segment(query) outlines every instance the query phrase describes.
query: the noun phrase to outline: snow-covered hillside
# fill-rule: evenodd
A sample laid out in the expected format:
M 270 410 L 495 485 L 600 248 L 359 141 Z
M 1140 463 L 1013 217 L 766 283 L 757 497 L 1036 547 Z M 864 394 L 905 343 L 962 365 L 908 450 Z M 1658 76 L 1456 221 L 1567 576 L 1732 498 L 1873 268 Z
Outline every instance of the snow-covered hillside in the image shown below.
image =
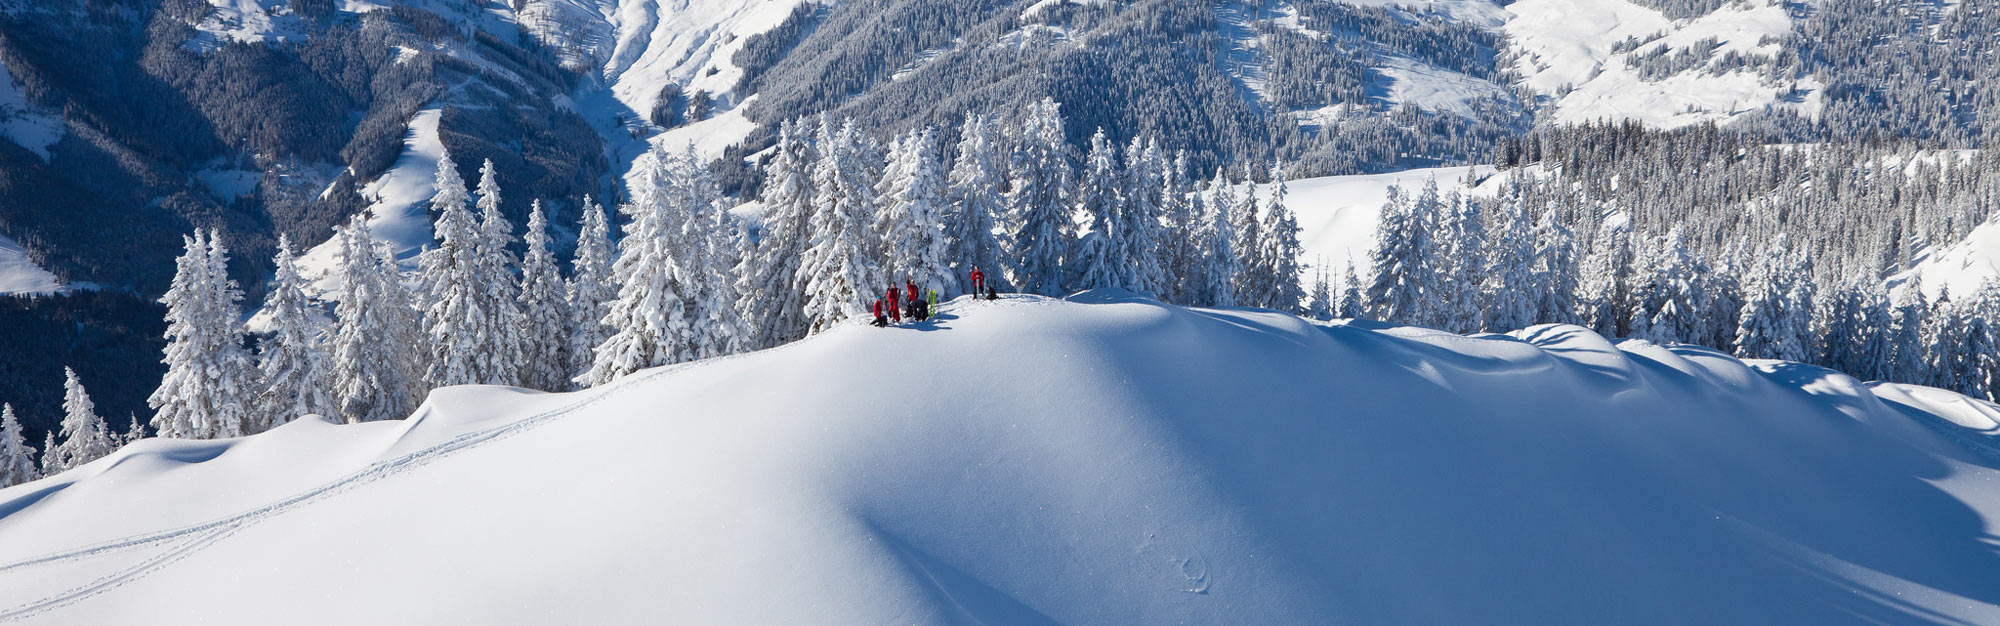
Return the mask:
M 55 624 L 477 623 L 920 624 L 1553 624 L 1991 623 L 2000 619 L 2000 554 L 1991 549 L 2000 507 L 1994 406 L 1927 389 L 1868 384 L 1794 363 L 1746 363 L 1706 350 L 1609 343 L 1579 327 L 1536 327 L 1511 336 L 1468 337 L 1360 324 L 1317 325 L 1263 311 L 1178 309 L 1106 292 L 1060 301 L 955 302 L 932 324 L 882 330 L 854 325 L 785 348 L 645 372 L 585 393 L 547 395 L 490 386 L 441 389 L 410 420 L 336 426 L 310 418 L 246 440 L 145 442 L 55 478 L 0 491 L 0 621 Z
M 1787 107 L 1812 115 L 1818 111 L 1817 85 L 1808 80 L 1780 80 L 1765 76 L 1756 67 L 1725 67 L 1720 60 L 1732 52 L 1763 61 L 1777 56 L 1795 27 L 1784 2 L 1769 0 L 1727 4 L 1710 14 L 1676 21 L 1656 10 L 1621 0 L 1522 0 L 1506 6 L 1511 15 L 1503 27 L 1517 56 L 1515 70 L 1521 74 L 1523 85 L 1552 99 L 1555 122 L 1580 123 L 1601 120 L 1631 120 L 1666 129 L 1707 121 L 1725 122 L 1768 106 Z M 1627 63 L 1653 54 L 1688 55 L 1653 77 Z
M 1359 272 L 1367 272 L 1370 266 L 1369 254 L 1375 242 L 1377 222 L 1391 186 L 1398 187 L 1406 194 L 1415 194 L 1434 179 L 1443 192 L 1457 191 L 1487 198 L 1498 192 L 1500 184 L 1491 165 L 1415 169 L 1383 174 L 1321 177 L 1287 181 L 1287 204 L 1300 223 L 1301 264 L 1316 267 L 1323 265 L 1338 273 L 1350 260 Z M 1268 199 L 1272 186 L 1260 185 L 1259 196 Z
M 0 234 L 0 295 L 19 294 L 45 294 L 59 291 L 64 288 L 57 276 L 33 263 L 26 250 L 15 241 Z

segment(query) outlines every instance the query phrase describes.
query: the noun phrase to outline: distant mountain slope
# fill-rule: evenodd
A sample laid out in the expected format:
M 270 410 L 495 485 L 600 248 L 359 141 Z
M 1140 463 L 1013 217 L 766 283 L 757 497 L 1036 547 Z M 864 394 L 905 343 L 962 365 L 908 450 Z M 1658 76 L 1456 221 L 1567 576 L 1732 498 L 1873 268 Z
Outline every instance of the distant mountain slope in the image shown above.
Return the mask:
M 1031 298 L 952 303 L 934 324 L 881 330 L 855 325 L 781 349 L 645 372 L 588 393 L 545 395 L 485 386 L 442 389 L 410 420 L 336 427 L 310 418 L 246 440 L 144 442 L 71 473 L 0 491 L 0 618 L 27 623 L 545 623 L 920 624 L 1257 623 L 1963 624 L 2000 620 L 2000 557 L 1989 548 L 1997 514 L 1992 405 L 1925 388 L 1862 384 L 1837 373 L 1788 363 L 1739 361 L 1704 349 L 1609 343 L 1581 328 L 1543 325 L 1509 336 L 1463 337 L 1414 328 L 1314 324 L 1269 312 L 1176 309 L 1111 293 L 1086 293 L 1063 303 Z

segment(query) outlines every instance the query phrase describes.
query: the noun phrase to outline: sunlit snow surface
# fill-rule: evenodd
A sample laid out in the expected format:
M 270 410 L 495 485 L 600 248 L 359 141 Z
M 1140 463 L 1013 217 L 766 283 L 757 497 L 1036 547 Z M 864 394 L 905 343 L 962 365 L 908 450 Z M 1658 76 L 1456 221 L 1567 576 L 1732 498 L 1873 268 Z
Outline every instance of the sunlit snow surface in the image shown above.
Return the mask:
M 260 436 L 219 442 L 149 440 L 62 476 L 0 491 L 0 618 L 35 624 L 676 623 L 709 624 L 1968 624 L 2000 621 L 2000 554 L 1993 550 L 2000 478 L 1985 406 L 1937 390 L 1866 386 L 1839 374 L 1787 363 L 1744 363 L 1712 351 L 1628 342 L 1617 347 L 1578 327 L 1541 326 L 1510 336 L 1469 337 L 1363 324 L 1318 325 L 1255 310 L 1185 310 L 1100 292 L 1067 303 L 1030 298 L 951 303 L 933 324 L 884 330 L 854 324 L 779 350 L 649 371 L 585 393 L 549 395 L 487 386 L 439 390 L 411 420 L 342 426 L 307 419 Z
M 0 234 L 0 295 L 25 294 L 45 294 L 58 292 L 64 288 L 57 276 L 33 263 L 25 249 L 15 241 Z

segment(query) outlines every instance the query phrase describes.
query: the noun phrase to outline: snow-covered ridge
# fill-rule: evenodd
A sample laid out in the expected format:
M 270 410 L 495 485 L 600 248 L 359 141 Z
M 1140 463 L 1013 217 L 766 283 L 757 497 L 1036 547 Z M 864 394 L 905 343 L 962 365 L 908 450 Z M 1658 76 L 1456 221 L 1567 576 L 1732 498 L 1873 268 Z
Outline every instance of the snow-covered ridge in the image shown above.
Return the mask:
M 933 324 L 880 330 L 854 324 L 784 348 L 640 373 L 601 389 L 566 395 L 477 386 L 438 390 L 412 420 L 340 426 L 307 419 L 252 438 L 216 441 L 150 440 L 55 478 L 0 491 L 0 619 L 32 623 L 452 623 L 519 624 L 648 622 L 753 624 L 1416 623 L 1989 623 L 2000 618 L 2000 557 L 1987 547 L 1999 512 L 1990 406 L 1931 389 L 1864 385 L 1838 373 L 1787 363 L 1746 363 L 1705 349 L 1608 342 L 1579 327 L 1541 326 L 1506 336 L 1471 337 L 1355 323 L 1323 325 L 1264 311 L 1179 309 L 1114 293 L 1087 293 L 1063 302 L 1033 298 L 951 303 Z

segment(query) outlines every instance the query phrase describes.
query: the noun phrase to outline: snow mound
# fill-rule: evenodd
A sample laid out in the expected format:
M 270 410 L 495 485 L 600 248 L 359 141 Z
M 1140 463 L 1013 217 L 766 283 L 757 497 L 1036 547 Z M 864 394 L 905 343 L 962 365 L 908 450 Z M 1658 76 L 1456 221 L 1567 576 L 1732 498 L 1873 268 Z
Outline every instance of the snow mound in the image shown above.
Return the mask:
M 920 624 L 1704 624 L 1993 623 L 2000 618 L 2000 553 L 1994 550 L 2000 461 L 1983 453 L 1994 434 L 1953 411 L 1994 408 L 1935 390 L 1865 385 L 1837 373 L 1790 363 L 1745 363 L 1706 349 L 1608 341 L 1576 326 L 1545 326 L 1477 338 L 1362 322 L 1319 324 L 1265 311 L 1180 309 L 1110 291 L 1060 301 L 1030 297 L 950 302 L 933 322 L 882 330 L 855 324 L 776 350 L 641 372 L 602 388 L 566 395 L 477 386 L 438 390 L 410 420 L 338 426 L 310 418 L 255 437 L 213 442 L 147 441 L 55 478 L 0 491 L 0 621 L 57 624 L 471 623 Z

